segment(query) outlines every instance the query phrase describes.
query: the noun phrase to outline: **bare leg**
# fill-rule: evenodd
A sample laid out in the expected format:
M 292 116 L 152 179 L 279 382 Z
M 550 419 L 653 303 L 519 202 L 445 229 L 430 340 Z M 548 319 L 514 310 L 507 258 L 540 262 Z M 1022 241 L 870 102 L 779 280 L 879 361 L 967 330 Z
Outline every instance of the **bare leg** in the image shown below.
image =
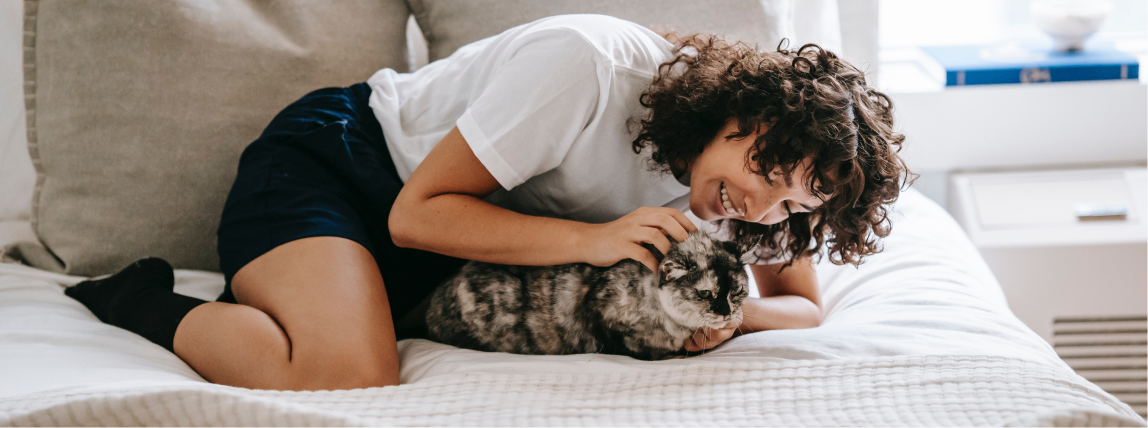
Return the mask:
M 197 307 L 182 320 L 175 334 L 174 347 L 177 354 L 206 379 L 214 383 L 248 388 L 298 390 L 347 389 L 399 384 L 399 366 L 395 334 L 382 277 L 371 254 L 359 244 L 341 237 L 312 237 L 284 244 L 261 256 L 239 270 L 232 280 L 232 289 L 239 304 L 212 302 Z

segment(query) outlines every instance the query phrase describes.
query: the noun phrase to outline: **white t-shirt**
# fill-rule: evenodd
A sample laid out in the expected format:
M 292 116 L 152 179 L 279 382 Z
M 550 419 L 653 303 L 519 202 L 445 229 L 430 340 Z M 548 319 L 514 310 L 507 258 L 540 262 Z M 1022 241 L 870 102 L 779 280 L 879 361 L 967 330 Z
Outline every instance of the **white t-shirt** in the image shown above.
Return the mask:
M 671 44 L 650 30 L 630 22 L 602 15 L 563 15 L 535 21 L 463 47 L 449 57 L 430 64 L 413 73 L 401 74 L 389 69 L 380 70 L 367 81 L 372 89 L 370 104 L 381 125 L 396 169 L 404 181 L 451 128 L 457 126 L 474 153 L 503 187 L 485 199 L 492 204 L 524 214 L 598 223 L 612 221 L 642 206 L 668 206 L 688 210 L 688 187 L 678 182 L 672 175 L 648 170 L 648 150 L 635 154 L 627 121 L 645 112 L 638 99 L 654 78 L 659 65 L 671 58 Z
M 456 125 L 479 160 L 503 187 L 486 198 L 489 203 L 523 214 L 598 223 L 612 221 L 644 206 L 665 206 L 689 211 L 689 188 L 669 174 L 649 170 L 649 148 L 635 155 L 628 121 L 645 113 L 638 99 L 656 75 L 659 65 L 672 58 L 671 44 L 649 29 L 628 21 L 601 15 L 565 15 L 547 18 L 507 30 L 501 34 L 466 45 L 453 54 L 411 73 L 398 73 L 391 69 L 379 70 L 367 82 L 372 88 L 370 104 L 382 127 L 389 150 L 401 179 L 405 181 L 430 151 Z M 767 258 L 762 263 L 777 263 L 780 258 Z

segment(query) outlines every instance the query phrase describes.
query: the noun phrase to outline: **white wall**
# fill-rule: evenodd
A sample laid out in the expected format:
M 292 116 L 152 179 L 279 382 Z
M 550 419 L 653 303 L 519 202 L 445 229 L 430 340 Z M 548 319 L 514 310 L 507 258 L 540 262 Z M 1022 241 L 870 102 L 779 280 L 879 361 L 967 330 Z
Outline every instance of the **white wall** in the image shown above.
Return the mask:
M 937 92 L 892 94 L 898 126 L 908 136 L 903 154 L 912 169 L 926 171 L 1119 163 L 1144 163 L 1148 157 L 1148 87 L 1136 82 L 1118 81 L 1079 83 L 1056 83 L 1025 85 L 984 85 L 979 87 L 951 88 Z
M 26 130 L 23 95 L 23 73 L 22 69 L 23 47 L 23 1 L 0 1 L 0 222 L 8 220 L 28 220 L 30 213 L 30 206 L 35 179 L 35 175 L 27 149 Z

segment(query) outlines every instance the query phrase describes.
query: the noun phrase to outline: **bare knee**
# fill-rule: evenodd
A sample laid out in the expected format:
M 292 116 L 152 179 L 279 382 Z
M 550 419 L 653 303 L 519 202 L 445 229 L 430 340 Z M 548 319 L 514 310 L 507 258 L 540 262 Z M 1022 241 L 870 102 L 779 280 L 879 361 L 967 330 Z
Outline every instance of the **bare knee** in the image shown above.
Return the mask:
M 277 380 L 290 366 L 290 343 L 286 334 L 273 319 L 263 312 L 249 306 L 216 302 L 208 302 L 192 310 L 179 324 L 173 341 L 175 353 L 207 380 L 216 383 L 247 388 L 274 389 L 278 386 Z
M 383 279 L 373 256 L 357 242 L 338 237 L 311 237 L 297 240 L 278 246 L 245 266 L 233 277 L 232 288 L 238 301 L 264 312 L 276 322 L 285 336 L 289 351 L 284 365 L 275 364 L 273 380 L 278 389 L 325 390 L 372 387 L 399 384 L 397 345 Z
M 367 341 L 343 340 L 337 346 L 310 342 L 307 337 L 292 337 L 272 318 L 263 312 L 249 306 L 212 302 L 196 308 L 181 322 L 174 339 L 176 353 L 206 379 L 215 383 L 247 388 L 285 390 L 337 390 L 387 386 L 399 384 L 397 349 L 386 346 L 386 336 Z

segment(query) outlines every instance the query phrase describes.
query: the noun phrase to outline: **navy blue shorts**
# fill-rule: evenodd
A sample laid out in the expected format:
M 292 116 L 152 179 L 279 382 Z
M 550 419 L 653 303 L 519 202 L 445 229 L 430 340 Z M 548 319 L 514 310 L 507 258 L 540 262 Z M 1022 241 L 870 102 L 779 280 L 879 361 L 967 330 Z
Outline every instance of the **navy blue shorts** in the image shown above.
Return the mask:
M 403 184 L 389 155 L 381 128 L 368 104 L 371 88 L 362 82 L 347 88 L 325 88 L 310 93 L 288 106 L 273 119 L 259 138 L 245 149 L 240 159 L 238 174 L 226 201 L 218 231 L 218 254 L 227 285 L 218 301 L 235 303 L 235 298 L 230 288 L 231 280 L 237 271 L 248 263 L 278 246 L 302 238 L 321 236 L 341 237 L 359 243 L 373 255 L 383 277 L 393 318 L 399 320 L 432 293 L 441 282 L 458 271 L 464 260 L 420 250 L 400 248 L 393 244 L 387 225 L 390 210 Z

